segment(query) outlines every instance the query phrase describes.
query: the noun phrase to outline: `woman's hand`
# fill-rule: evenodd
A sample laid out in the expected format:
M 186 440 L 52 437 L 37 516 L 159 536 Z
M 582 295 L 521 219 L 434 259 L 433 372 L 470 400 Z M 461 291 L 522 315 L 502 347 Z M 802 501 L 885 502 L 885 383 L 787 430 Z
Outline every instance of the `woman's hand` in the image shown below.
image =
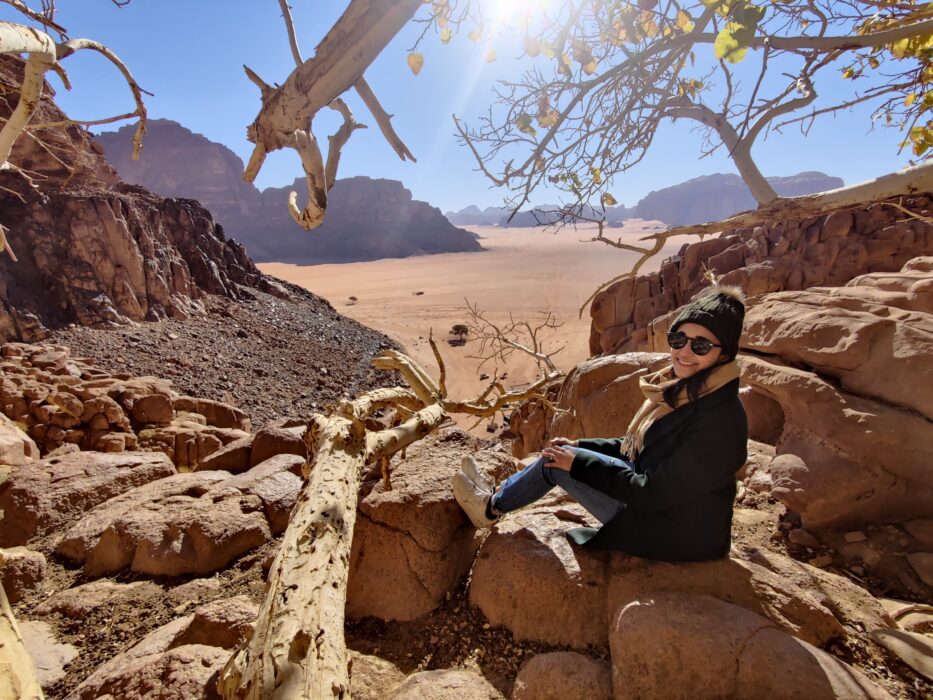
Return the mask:
M 542 452 L 543 456 L 548 460 L 547 467 L 554 467 L 569 472 L 573 462 L 576 450 L 574 446 L 575 442 L 560 438 L 554 438 Z M 562 440 L 562 443 L 556 443 L 557 440 Z
M 578 440 L 572 440 L 562 437 L 556 437 L 549 440 L 548 446 L 565 446 L 578 447 Z

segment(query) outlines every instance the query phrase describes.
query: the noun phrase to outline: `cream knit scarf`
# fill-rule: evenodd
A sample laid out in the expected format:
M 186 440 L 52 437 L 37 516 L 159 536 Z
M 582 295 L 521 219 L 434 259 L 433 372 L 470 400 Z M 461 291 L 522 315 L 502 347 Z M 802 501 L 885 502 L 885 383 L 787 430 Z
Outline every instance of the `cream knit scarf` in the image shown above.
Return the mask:
M 653 374 L 642 378 L 639 383 L 642 392 L 646 399 L 633 418 L 623 439 L 621 453 L 629 459 L 634 459 L 642 449 L 645 435 L 650 426 L 658 419 L 689 403 L 686 386 L 679 391 L 674 409 L 663 399 L 664 389 L 679 381 L 673 372 L 673 367 L 669 366 Z M 726 384 L 738 378 L 740 373 L 738 363 L 733 360 L 715 368 L 707 377 L 699 397 L 703 397 L 716 391 Z

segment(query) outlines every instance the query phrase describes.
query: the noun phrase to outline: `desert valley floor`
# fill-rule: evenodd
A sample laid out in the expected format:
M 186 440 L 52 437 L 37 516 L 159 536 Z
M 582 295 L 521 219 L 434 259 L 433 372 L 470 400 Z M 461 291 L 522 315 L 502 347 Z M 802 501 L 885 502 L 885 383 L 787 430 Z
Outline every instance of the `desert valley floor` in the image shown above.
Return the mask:
M 495 322 L 524 319 L 535 320 L 550 311 L 562 326 L 547 336 L 546 351 L 566 346 L 554 359 L 560 369 L 566 371 L 588 355 L 589 316 L 588 307 L 580 318 L 579 309 L 599 285 L 626 270 L 638 256 L 599 242 L 585 242 L 596 234 L 596 226 L 588 225 L 553 233 L 541 228 L 466 227 L 480 235 L 485 252 L 444 254 L 353 263 L 306 266 L 276 263 L 258 265 L 265 272 L 298 285 L 328 299 L 339 312 L 392 337 L 433 374 L 437 369 L 427 338 L 433 328 L 434 337 L 448 341 L 451 325 L 467 322 L 466 298 Z M 488 365 L 480 369 L 475 344 L 441 346 L 448 372 L 448 387 L 452 397 L 473 398 L 486 383 L 479 380 L 479 372 L 494 373 Z M 607 236 L 634 245 L 658 228 L 658 222 L 631 220 L 622 228 L 607 229 Z M 520 385 L 534 380 L 536 368 L 530 358 L 513 356 L 506 386 Z M 656 270 L 664 256 L 674 254 L 686 240 L 674 239 L 642 271 Z

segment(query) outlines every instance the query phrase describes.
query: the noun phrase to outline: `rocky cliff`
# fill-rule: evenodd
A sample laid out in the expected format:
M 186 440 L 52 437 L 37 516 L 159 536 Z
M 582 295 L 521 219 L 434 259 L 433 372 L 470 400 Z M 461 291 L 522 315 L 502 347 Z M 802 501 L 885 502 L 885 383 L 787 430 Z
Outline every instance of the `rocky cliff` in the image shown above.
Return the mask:
M 206 210 L 193 201 L 157 197 L 137 188 L 123 185 L 84 130 L 77 127 L 43 129 L 18 140 L 10 161 L 32 174 L 32 184 L 17 172 L 4 172 L 0 197 L 0 222 L 9 229 L 7 236 L 19 262 L 0 255 L 0 338 L 34 340 L 45 336 L 47 328 L 75 322 L 86 325 L 122 323 L 171 317 L 182 318 L 201 309 L 201 300 L 208 292 L 238 299 L 244 295 L 243 286 L 285 293 L 256 269 L 241 246 L 227 239 Z M 15 97 L 22 64 L 17 58 L 0 61 L 0 82 L 9 97 L 0 107 L 0 117 L 6 118 L 16 106 Z M 59 122 L 67 118 L 53 103 L 54 92 L 47 86 L 34 121 Z
M 242 180 L 243 163 L 232 151 L 169 120 L 152 120 L 143 156 L 135 162 L 130 159 L 132 131 L 129 127 L 97 136 L 108 161 L 124 179 L 163 195 L 195 198 L 211 211 L 229 235 L 244 244 L 253 260 L 305 263 L 342 262 L 435 253 L 483 250 L 473 235 L 450 224 L 436 207 L 414 200 L 410 192 L 398 181 L 357 177 L 339 180 L 331 191 L 326 222 L 311 234 L 300 229 L 289 216 L 285 205 L 289 191 L 296 190 L 301 207 L 307 199 L 305 180 L 298 180 L 291 186 L 260 191 Z

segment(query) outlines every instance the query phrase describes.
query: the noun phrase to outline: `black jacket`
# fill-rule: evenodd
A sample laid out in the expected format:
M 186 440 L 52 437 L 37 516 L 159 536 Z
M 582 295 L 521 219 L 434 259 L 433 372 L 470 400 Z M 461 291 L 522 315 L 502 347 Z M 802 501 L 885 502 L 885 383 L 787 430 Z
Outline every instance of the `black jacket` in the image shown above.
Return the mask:
M 736 492 L 735 474 L 747 460 L 747 418 L 738 396 L 739 380 L 734 380 L 714 392 L 687 404 L 656 420 L 645 434 L 643 448 L 635 460 L 633 469 L 608 465 L 589 455 L 579 453 L 575 456 L 570 473 L 572 477 L 622 501 L 626 506 L 598 531 L 576 532 L 573 538 L 589 547 L 620 550 L 640 557 L 670 561 L 699 561 L 723 557 L 729 552 L 733 503 Z M 620 439 L 580 439 L 579 447 L 620 458 Z

